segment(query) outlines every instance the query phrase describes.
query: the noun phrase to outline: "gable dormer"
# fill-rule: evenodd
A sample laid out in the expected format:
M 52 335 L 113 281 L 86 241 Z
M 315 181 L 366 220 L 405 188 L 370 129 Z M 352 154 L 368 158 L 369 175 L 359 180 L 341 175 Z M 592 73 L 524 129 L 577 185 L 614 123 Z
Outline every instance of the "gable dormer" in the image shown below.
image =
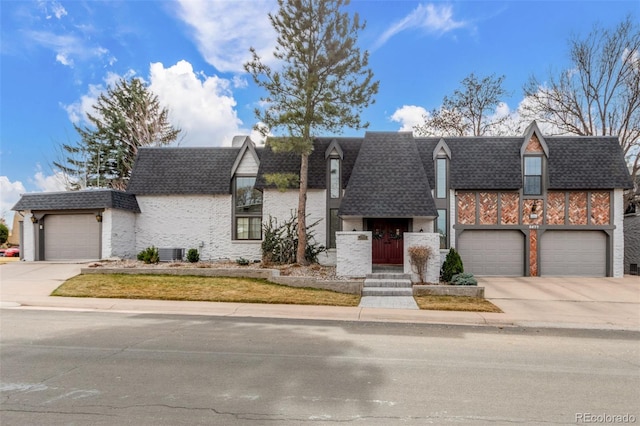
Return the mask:
M 451 158 L 451 151 L 444 139 L 440 139 L 433 152 L 433 156 L 435 175 L 434 198 L 439 199 L 447 199 L 449 188 L 449 165 Z
M 520 151 L 522 164 L 523 186 L 523 196 L 541 196 L 545 190 L 546 184 L 546 179 L 547 161 L 549 154 L 549 150 L 546 142 L 535 120 L 525 130 L 524 138 Z
M 232 146 L 236 147 L 240 146 L 240 150 L 238 154 L 231 170 L 231 177 L 234 177 L 236 174 L 241 175 L 257 175 L 259 164 L 259 158 L 256 152 L 254 143 L 249 136 L 234 136 Z

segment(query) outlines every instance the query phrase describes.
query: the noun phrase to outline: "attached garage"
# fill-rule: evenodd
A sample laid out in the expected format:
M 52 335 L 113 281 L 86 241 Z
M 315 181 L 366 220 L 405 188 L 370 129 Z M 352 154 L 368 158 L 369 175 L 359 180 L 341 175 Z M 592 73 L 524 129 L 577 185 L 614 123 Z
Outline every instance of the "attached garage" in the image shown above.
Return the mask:
M 606 276 L 606 251 L 607 241 L 606 234 L 601 231 L 547 231 L 542 234 L 539 248 L 540 254 L 540 274 L 546 276 Z
M 458 242 L 458 249 L 463 262 L 465 271 L 481 276 L 485 275 L 520 276 L 524 275 L 524 234 L 519 231 L 503 230 L 494 231 L 466 230 L 460 234 Z
M 100 259 L 100 224 L 96 219 L 95 214 L 69 214 L 67 215 L 48 215 L 44 217 L 44 260 L 50 260 Z

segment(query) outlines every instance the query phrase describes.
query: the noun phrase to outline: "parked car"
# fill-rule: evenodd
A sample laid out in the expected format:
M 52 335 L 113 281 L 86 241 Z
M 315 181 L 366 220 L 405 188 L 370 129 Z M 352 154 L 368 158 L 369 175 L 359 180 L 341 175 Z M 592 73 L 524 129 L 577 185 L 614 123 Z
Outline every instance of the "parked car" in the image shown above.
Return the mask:
M 7 257 L 19 257 L 20 255 L 20 248 L 18 247 L 13 247 L 6 249 L 4 252 L 4 256 Z
M 6 256 L 5 255 L 5 250 L 7 249 L 3 248 L 0 248 L 0 257 Z

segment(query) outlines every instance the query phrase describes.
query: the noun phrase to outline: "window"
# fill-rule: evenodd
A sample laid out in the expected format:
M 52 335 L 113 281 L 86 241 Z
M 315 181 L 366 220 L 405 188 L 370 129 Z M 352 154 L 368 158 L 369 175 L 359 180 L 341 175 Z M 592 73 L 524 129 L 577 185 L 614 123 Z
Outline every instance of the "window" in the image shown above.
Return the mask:
M 331 158 L 330 161 L 330 198 L 335 199 L 340 198 L 341 187 L 340 182 L 340 159 L 336 158 Z
M 447 158 L 438 158 L 436 161 L 437 176 L 436 187 L 436 198 L 447 198 Z
M 524 195 L 541 195 L 542 191 L 542 157 L 538 156 L 524 156 Z
M 436 222 L 436 231 L 440 236 L 440 249 L 445 249 L 448 247 L 447 240 L 447 210 L 443 209 L 437 209 L 438 216 Z
M 336 232 L 340 231 L 340 220 L 338 216 L 338 209 L 330 209 L 329 222 L 329 248 L 336 248 Z
M 262 216 L 262 192 L 255 188 L 256 177 L 235 177 L 234 194 L 234 200 L 235 239 L 244 240 L 260 240 L 262 237 L 261 232 L 262 228 L 261 224 Z

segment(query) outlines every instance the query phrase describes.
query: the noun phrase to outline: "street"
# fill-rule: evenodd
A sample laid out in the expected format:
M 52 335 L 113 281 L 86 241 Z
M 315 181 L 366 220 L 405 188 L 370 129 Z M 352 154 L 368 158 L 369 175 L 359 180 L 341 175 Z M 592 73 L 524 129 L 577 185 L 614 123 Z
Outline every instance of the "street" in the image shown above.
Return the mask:
M 41 310 L 1 309 L 0 422 L 3 426 L 33 424 L 152 425 L 199 424 L 240 425 L 280 425 L 350 423 L 367 425 L 468 423 L 475 424 L 574 424 L 587 416 L 626 416 L 640 421 L 640 333 L 629 331 L 509 328 L 415 324 L 324 321 Z

